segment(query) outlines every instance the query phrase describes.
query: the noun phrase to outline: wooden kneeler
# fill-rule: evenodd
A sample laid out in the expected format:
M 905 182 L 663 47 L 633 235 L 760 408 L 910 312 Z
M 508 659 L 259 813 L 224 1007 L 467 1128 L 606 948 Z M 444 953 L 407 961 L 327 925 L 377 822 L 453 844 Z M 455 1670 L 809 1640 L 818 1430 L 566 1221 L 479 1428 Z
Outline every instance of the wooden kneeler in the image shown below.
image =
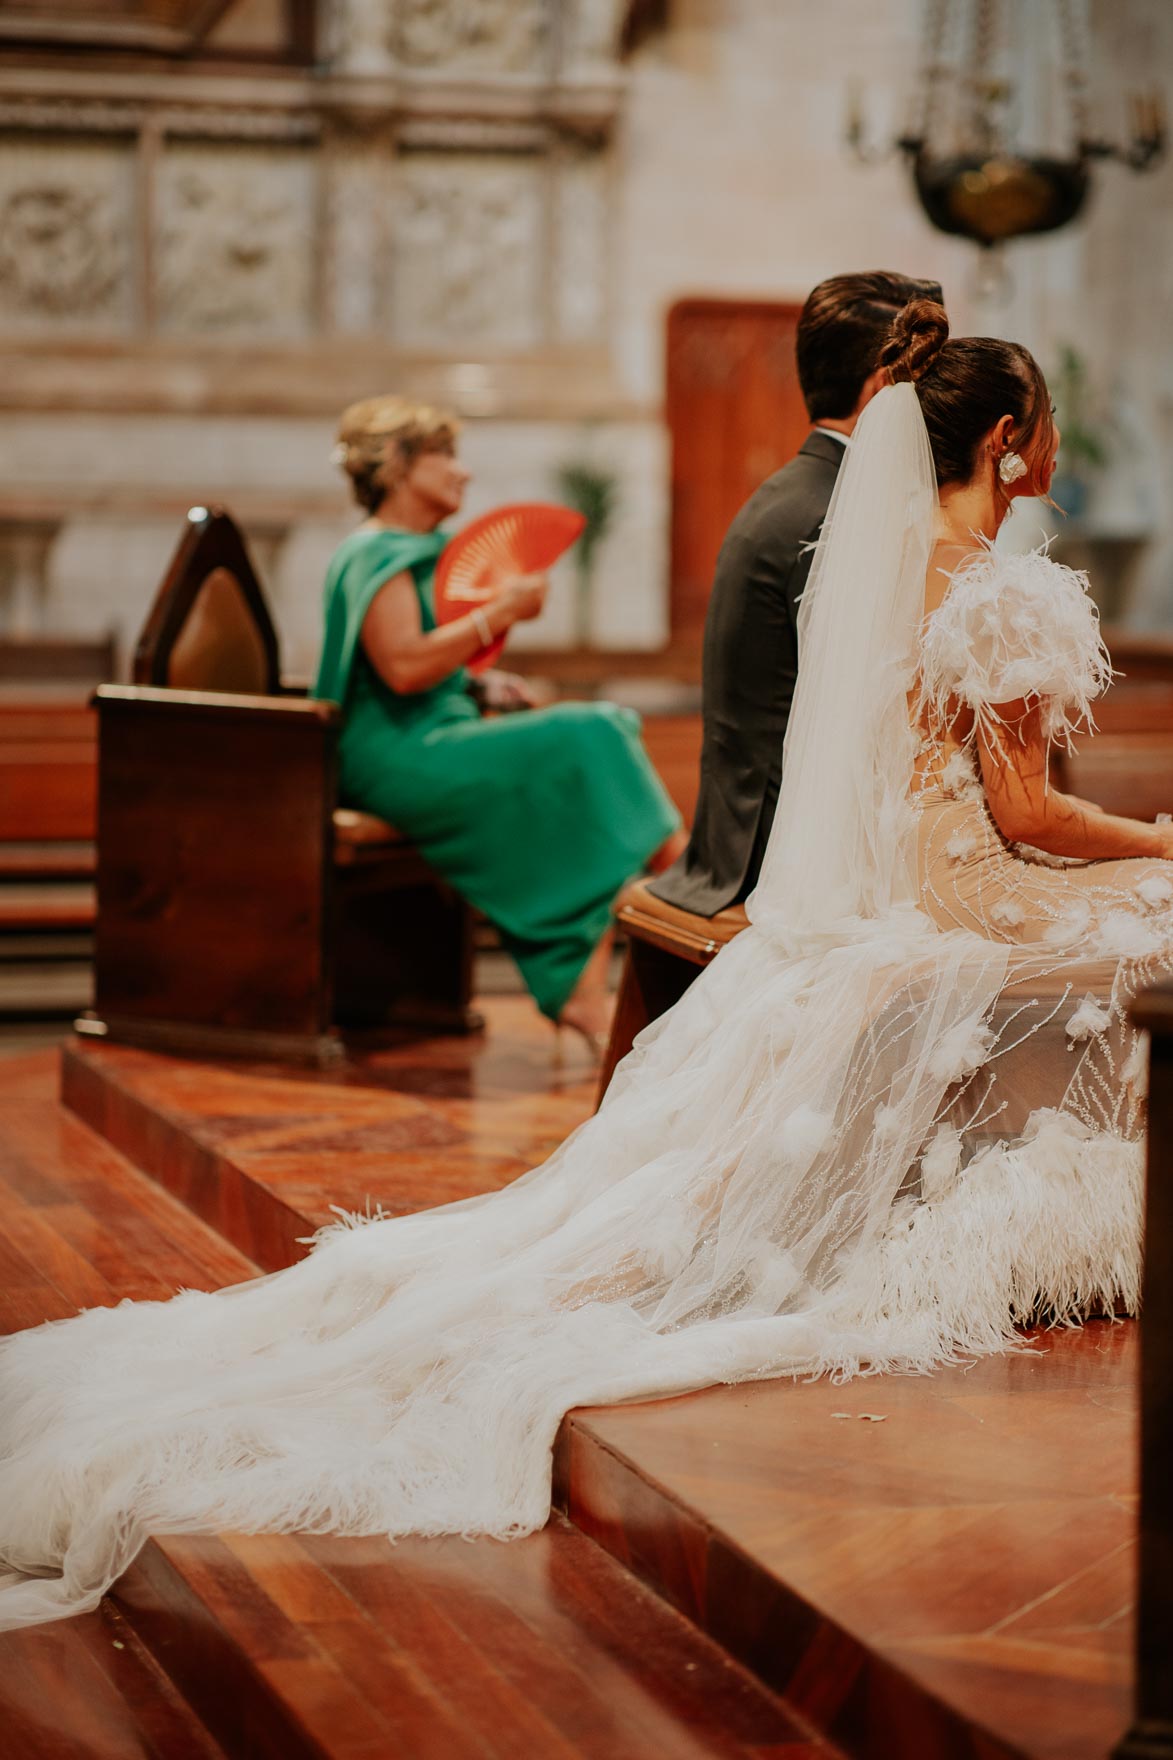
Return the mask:
M 397 829 L 370 815 L 337 807 L 338 708 L 282 686 L 275 629 L 239 532 L 226 512 L 196 508 L 156 599 L 136 651 L 133 686 L 101 686 L 94 698 L 99 724 L 95 1006 L 77 1025 L 79 1032 L 182 1051 L 329 1061 L 340 1053 L 339 1027 L 399 1023 L 466 1032 L 482 1024 L 471 1008 L 473 913 Z
M 699 973 L 732 938 L 747 927 L 748 919 L 743 904 L 726 907 L 710 919 L 682 910 L 655 898 L 645 880 L 631 884 L 621 896 L 614 913 L 627 938 L 627 948 L 616 1009 L 600 1076 L 598 1100 L 602 1100 L 618 1063 L 626 1056 L 639 1032 L 673 1006 Z

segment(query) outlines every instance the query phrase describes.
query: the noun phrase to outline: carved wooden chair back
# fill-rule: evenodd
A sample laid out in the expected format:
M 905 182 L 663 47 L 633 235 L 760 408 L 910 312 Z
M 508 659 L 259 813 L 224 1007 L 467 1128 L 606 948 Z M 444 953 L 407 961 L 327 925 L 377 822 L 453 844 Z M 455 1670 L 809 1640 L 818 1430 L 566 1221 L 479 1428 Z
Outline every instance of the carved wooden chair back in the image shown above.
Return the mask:
M 270 695 L 280 692 L 279 650 L 276 632 L 259 582 L 238 527 L 224 509 L 196 507 L 189 511 L 181 540 L 157 594 L 136 647 L 133 664 L 134 683 L 185 690 Z

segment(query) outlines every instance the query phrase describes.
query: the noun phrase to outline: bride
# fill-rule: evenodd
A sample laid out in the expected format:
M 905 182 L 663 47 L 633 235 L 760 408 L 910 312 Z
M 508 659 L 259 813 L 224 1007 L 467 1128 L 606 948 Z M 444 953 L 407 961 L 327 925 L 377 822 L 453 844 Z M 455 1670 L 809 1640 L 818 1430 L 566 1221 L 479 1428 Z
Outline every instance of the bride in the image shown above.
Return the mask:
M 944 310 L 922 300 L 900 313 L 881 359 L 893 381 L 865 410 L 842 470 L 802 611 L 803 662 L 787 741 L 781 801 L 748 929 L 730 945 L 621 1066 L 602 1109 L 545 1163 L 502 1192 L 401 1219 L 328 1229 L 298 1267 L 220 1292 L 95 1310 L 12 1337 L 0 1350 L 0 1627 L 34 1623 L 92 1607 L 151 1533 L 215 1528 L 515 1536 L 543 1525 L 549 1511 L 551 1442 L 565 1411 L 756 1377 L 916 1370 L 1013 1344 L 1017 1323 L 1136 1303 L 1139 1269 L 1143 1060 L 1125 1008 L 1136 987 L 1169 967 L 1173 938 L 1173 829 L 1115 818 L 1048 787 L 1048 752 L 1080 723 L 1111 674 L 1084 580 L 1040 553 L 1002 558 L 989 545 L 1015 496 L 1047 492 L 1058 442 L 1039 368 L 1023 348 L 991 339 L 948 340 Z

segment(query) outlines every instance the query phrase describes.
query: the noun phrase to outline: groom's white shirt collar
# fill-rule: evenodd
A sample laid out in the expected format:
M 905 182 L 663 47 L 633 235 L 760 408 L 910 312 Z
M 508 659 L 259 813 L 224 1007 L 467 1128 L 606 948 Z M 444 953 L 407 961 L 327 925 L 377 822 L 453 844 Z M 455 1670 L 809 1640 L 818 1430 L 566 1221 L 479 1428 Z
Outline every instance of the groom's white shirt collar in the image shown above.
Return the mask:
M 838 430 L 816 424 L 815 431 L 839 442 L 846 448 L 850 445 L 850 437 Z

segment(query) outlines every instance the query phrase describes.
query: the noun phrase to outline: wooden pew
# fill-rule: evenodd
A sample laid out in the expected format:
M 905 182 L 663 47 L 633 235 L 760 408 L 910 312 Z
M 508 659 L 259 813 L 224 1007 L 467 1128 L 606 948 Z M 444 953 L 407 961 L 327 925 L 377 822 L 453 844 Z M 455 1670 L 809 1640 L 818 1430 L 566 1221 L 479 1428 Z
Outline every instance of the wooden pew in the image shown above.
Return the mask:
M 1133 1021 L 1151 1034 L 1144 1261 L 1141 1324 L 1139 1568 L 1132 1725 L 1114 1752 L 1115 1760 L 1173 1760 L 1173 1496 L 1170 1492 L 1170 1463 L 1173 1458 L 1173 984 L 1166 983 L 1139 994 L 1132 1011 Z
M 94 831 L 96 792 L 96 719 L 86 703 L 54 695 L 33 696 L 22 688 L 18 696 L 0 695 L 0 932 L 7 936 L 91 929 L 94 918 Z
M 748 925 L 744 905 L 732 905 L 709 919 L 681 910 L 658 899 L 649 890 L 647 881 L 637 881 L 627 888 L 615 907 L 616 922 L 627 943 L 616 1009 L 599 1077 L 598 1100 L 605 1094 L 617 1065 L 628 1054 L 639 1032 L 674 1005 L 699 973 L 734 936 Z
M 397 830 L 369 815 L 337 810 L 337 757 L 340 711 L 282 686 L 276 633 L 258 580 L 235 524 L 223 510 L 195 508 L 136 647 L 133 686 L 99 688 L 98 899 L 94 1011 L 77 1023 L 79 1032 L 186 1051 L 330 1060 L 340 1053 L 339 1027 L 397 1022 L 465 1032 L 481 1024 L 471 1007 L 472 913 Z
M 1077 738 L 1073 752 L 1059 756 L 1056 771 L 1057 785 L 1120 815 L 1152 820 L 1161 812 L 1173 812 L 1173 638 L 1107 628 L 1103 632 L 1118 676 L 1094 708 L 1097 737 Z

